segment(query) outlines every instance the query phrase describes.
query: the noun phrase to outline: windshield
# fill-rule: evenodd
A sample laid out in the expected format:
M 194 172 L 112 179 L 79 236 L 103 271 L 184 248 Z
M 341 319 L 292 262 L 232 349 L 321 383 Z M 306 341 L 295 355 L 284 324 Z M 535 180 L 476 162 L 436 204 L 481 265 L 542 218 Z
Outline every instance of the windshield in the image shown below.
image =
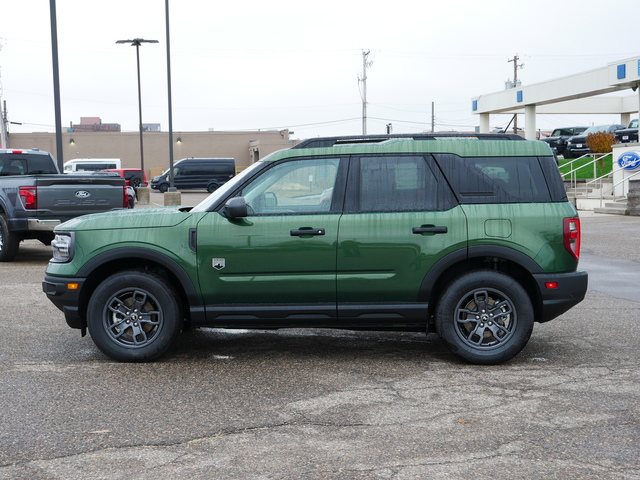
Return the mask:
M 598 126 L 594 126 L 590 127 L 584 131 L 581 135 L 586 136 L 593 133 L 604 132 L 608 130 L 609 125 L 602 125 Z
M 209 211 L 212 206 L 217 203 L 219 199 L 227 195 L 231 191 L 235 189 L 239 183 L 243 181 L 247 177 L 253 174 L 253 172 L 263 167 L 265 162 L 260 161 L 253 164 L 241 172 L 212 193 L 201 202 L 191 209 L 191 212 L 202 212 Z

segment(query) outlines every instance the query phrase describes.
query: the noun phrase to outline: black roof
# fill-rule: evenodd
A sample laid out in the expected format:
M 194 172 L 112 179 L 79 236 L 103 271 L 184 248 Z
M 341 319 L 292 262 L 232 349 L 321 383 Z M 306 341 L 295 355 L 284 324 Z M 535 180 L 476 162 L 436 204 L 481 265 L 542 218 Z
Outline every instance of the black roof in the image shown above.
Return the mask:
M 319 148 L 332 147 L 338 145 L 358 144 L 367 143 L 378 143 L 397 138 L 403 139 L 422 140 L 433 140 L 441 138 L 471 138 L 481 140 L 526 140 L 519 135 L 513 134 L 468 133 L 418 133 L 416 134 L 401 134 L 344 136 L 309 138 L 292 147 L 293 149 L 312 148 Z

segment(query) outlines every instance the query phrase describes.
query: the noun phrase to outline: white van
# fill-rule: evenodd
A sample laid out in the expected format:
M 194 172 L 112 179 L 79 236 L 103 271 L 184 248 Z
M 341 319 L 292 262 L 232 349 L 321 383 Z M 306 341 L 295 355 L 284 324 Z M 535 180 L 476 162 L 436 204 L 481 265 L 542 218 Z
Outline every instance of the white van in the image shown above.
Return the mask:
M 81 171 L 96 171 L 108 169 L 121 169 L 121 160 L 116 158 L 83 158 L 81 159 L 73 159 L 64 163 L 64 173 L 71 173 Z

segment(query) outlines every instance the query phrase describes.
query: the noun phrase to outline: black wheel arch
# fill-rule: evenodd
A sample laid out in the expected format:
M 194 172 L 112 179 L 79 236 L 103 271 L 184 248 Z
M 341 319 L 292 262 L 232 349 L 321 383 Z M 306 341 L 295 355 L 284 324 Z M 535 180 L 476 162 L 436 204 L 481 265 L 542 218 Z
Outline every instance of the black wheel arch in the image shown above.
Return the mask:
M 429 317 L 433 315 L 439 298 L 444 290 L 454 279 L 471 270 L 488 269 L 499 271 L 507 274 L 519 282 L 528 293 L 533 305 L 536 321 L 540 320 L 542 313 L 542 297 L 538 286 L 532 274 L 544 272 L 539 264 L 530 257 L 519 251 L 508 247 L 496 245 L 482 245 L 453 251 L 441 259 L 430 269 L 422 283 L 419 294 L 419 301 L 429 303 Z
M 198 324 L 204 324 L 204 308 L 196 288 L 191 279 L 183 268 L 173 259 L 162 253 L 138 247 L 125 247 L 108 251 L 95 257 L 81 267 L 77 276 L 86 279 L 82 287 L 78 304 L 80 316 L 86 326 L 86 315 L 89 299 L 93 292 L 103 280 L 120 271 L 135 269 L 143 269 L 151 271 L 163 277 L 174 287 L 180 298 L 178 299 L 182 304 L 184 313 L 188 322 Z

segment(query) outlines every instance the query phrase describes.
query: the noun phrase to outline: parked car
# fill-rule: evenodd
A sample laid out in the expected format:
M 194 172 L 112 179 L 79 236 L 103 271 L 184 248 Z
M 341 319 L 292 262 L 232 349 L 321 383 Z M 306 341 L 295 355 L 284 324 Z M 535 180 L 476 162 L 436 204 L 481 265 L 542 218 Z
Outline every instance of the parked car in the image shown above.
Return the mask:
M 574 205 L 569 202 L 551 150 L 544 142 L 527 141 L 516 135 L 478 134 L 472 139 L 451 135 L 424 134 L 345 138 L 315 138 L 267 156 L 243 171 L 194 207 L 158 207 L 87 216 L 58 226 L 43 284 L 44 293 L 63 312 L 68 325 L 90 335 L 100 350 L 117 361 L 151 361 L 167 353 L 184 327 L 259 328 L 318 327 L 436 332 L 455 355 L 477 364 L 497 364 L 511 359 L 527 344 L 535 322 L 551 321 L 581 301 L 587 290 L 587 273 L 577 270 L 580 248 L 580 222 Z
M 107 169 L 114 169 L 121 168 L 121 160 L 117 158 L 84 158 L 82 159 L 73 159 L 64 163 L 63 168 L 64 173 L 71 173 L 83 171 L 97 171 Z
M 0 263 L 14 260 L 19 251 L 20 242 L 27 239 L 36 239 L 47 245 L 54 239 L 53 229 L 56 225 L 81 215 L 126 208 L 124 185 L 124 180 L 120 178 L 106 178 L 89 180 L 85 173 L 60 174 L 56 163 L 51 153 L 35 149 L 0 149 Z
M 616 131 L 615 134 L 616 139 L 621 143 L 625 143 L 638 142 L 638 119 L 633 119 L 629 124 L 627 128 L 624 128 Z
M 132 186 L 128 185 L 126 186 L 127 194 L 127 207 L 130 209 L 135 207 L 135 205 L 137 198 L 137 192 Z
M 555 153 L 559 155 L 563 155 L 565 151 L 566 143 L 569 137 L 580 134 L 585 131 L 588 127 L 584 126 L 577 126 L 575 127 L 569 127 L 555 128 L 549 137 L 544 137 L 540 139 L 548 144 Z
M 147 180 L 146 173 L 140 169 L 122 168 L 116 168 L 112 169 L 105 169 L 105 171 L 116 172 L 120 176 L 124 178 L 127 185 L 131 185 L 133 187 L 137 189 L 141 184 L 147 184 Z
M 174 163 L 173 174 L 174 187 L 178 190 L 195 189 L 205 189 L 211 193 L 235 176 L 235 160 L 232 158 L 186 158 Z M 151 182 L 151 188 L 164 193 L 170 188 L 170 172 L 167 170 L 160 175 L 153 178 Z
M 600 152 L 591 152 L 586 143 L 587 135 L 600 132 L 613 133 L 617 130 L 624 128 L 624 125 L 618 124 L 612 124 L 610 125 L 602 125 L 590 127 L 579 135 L 573 136 L 568 139 L 566 144 L 564 156 L 566 158 L 576 158 L 582 155 L 592 153 L 602 153 Z

